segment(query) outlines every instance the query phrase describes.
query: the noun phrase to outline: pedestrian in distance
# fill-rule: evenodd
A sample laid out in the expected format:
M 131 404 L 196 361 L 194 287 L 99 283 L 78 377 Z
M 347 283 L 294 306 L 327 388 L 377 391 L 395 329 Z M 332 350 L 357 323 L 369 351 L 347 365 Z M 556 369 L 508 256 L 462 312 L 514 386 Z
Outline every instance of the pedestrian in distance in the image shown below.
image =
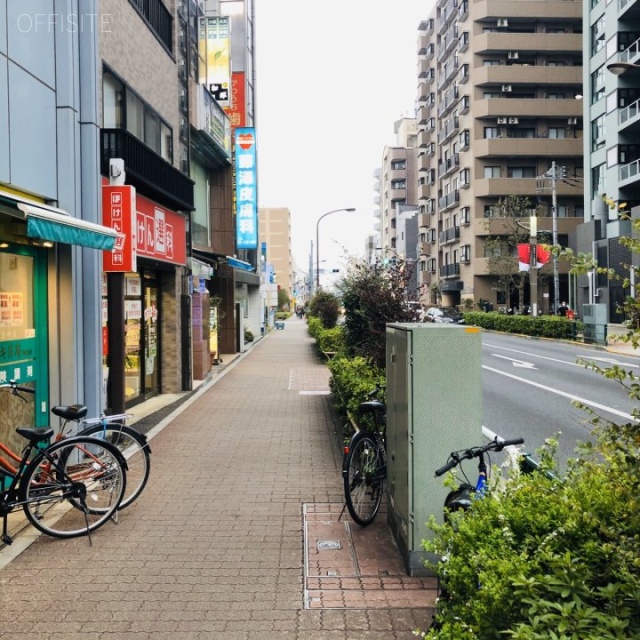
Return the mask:
M 559 316 L 566 317 L 568 309 L 569 309 L 565 302 L 563 300 L 557 310 L 557 315 Z

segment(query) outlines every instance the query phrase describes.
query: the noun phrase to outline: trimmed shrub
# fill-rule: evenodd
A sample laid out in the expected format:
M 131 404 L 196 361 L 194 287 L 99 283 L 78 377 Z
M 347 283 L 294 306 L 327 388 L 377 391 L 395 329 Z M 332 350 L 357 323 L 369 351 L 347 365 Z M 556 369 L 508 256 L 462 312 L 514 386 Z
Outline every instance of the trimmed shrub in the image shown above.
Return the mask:
M 516 640 L 630 640 L 640 637 L 640 504 L 638 496 L 640 481 L 640 432 L 636 424 L 595 431 L 597 445 L 583 445 L 560 481 L 550 447 L 540 453 L 544 468 L 554 471 L 555 478 L 537 472 L 524 475 L 515 474 L 507 480 L 504 491 L 495 492 L 473 502 L 470 511 L 453 513 L 449 524 L 429 523 L 436 537 L 424 543 L 426 549 L 448 557 L 437 569 L 445 580 L 449 597 L 441 601 L 438 616 L 442 628 L 422 636 L 433 640 L 497 640 L 505 638 Z

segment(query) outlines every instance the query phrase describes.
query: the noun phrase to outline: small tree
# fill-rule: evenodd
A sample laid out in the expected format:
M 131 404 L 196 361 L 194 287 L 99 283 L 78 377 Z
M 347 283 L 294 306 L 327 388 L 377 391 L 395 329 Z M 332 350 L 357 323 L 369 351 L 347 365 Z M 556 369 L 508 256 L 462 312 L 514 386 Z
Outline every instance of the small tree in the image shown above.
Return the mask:
M 340 311 L 340 300 L 336 295 L 328 291 L 323 290 L 319 290 L 309 302 L 308 312 L 310 316 L 318 317 L 325 329 L 330 329 L 336 326 Z
M 519 307 L 523 309 L 525 286 L 528 280 L 527 272 L 520 272 L 517 250 L 519 244 L 530 242 L 530 230 L 523 220 L 527 220 L 534 210 L 529 198 L 518 196 L 508 196 L 499 200 L 486 224 L 487 229 L 490 233 L 485 240 L 485 253 L 488 257 L 488 266 L 489 274 L 495 277 L 498 290 L 502 292 L 508 305 L 512 290 L 518 290 Z M 496 219 L 500 219 L 500 228 L 496 229 Z
M 291 301 L 287 291 L 283 288 L 279 288 L 277 292 L 278 310 L 282 311 L 286 311 L 290 310 L 290 305 Z
M 352 356 L 361 356 L 371 361 L 376 366 L 384 370 L 386 362 L 386 324 L 392 322 L 417 322 L 419 313 L 418 305 L 407 304 L 418 301 L 408 296 L 408 284 L 411 278 L 410 265 L 400 257 L 385 265 L 377 262 L 373 265 L 362 262 L 355 262 L 350 265 L 344 278 L 338 285 L 342 298 L 345 311 L 345 340 L 347 353 Z

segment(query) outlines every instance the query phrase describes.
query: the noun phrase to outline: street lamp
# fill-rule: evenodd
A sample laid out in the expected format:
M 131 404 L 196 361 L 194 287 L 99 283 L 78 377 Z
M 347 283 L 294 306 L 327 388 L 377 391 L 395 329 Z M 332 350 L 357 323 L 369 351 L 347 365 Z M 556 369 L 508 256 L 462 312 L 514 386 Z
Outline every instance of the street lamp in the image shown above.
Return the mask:
M 615 75 L 619 76 L 631 70 L 640 70 L 640 65 L 632 63 L 624 62 L 614 62 L 606 65 L 606 69 Z
M 320 274 L 319 267 L 320 263 L 319 238 L 319 225 L 321 220 L 327 216 L 331 214 L 343 211 L 350 212 L 354 212 L 356 208 L 341 208 L 326 212 L 318 218 L 316 226 L 316 293 L 320 288 Z

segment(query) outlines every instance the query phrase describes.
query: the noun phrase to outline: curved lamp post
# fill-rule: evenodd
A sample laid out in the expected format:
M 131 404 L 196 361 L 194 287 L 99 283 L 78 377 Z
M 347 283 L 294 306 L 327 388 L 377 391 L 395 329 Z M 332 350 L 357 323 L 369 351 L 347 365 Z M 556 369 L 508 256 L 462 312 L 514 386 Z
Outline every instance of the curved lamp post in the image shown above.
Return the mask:
M 331 214 L 343 211 L 348 212 L 354 212 L 356 208 L 341 208 L 326 212 L 318 218 L 316 226 L 316 289 L 314 293 L 320 289 L 320 276 L 319 267 L 320 263 L 319 238 L 319 225 L 321 220 L 327 216 Z
M 605 66 L 607 70 L 615 75 L 621 75 L 631 70 L 640 70 L 640 65 L 632 63 L 624 62 L 613 62 Z

